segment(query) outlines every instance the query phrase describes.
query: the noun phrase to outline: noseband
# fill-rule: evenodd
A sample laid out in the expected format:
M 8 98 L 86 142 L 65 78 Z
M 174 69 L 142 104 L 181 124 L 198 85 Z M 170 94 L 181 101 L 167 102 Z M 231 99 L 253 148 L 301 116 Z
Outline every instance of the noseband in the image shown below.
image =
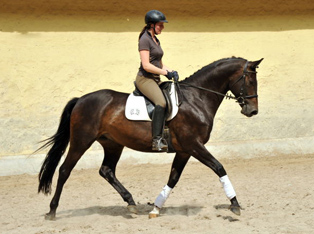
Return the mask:
M 247 93 L 245 85 L 245 80 L 246 76 L 250 76 L 248 74 L 252 73 L 255 74 L 258 72 L 254 71 L 248 71 L 247 69 L 249 61 L 247 61 L 244 67 L 242 76 L 237 79 L 229 88 L 231 90 L 232 87 L 241 80 L 243 80 L 242 87 L 241 85 L 240 93 L 239 97 L 235 98 L 237 103 L 244 105 L 246 99 L 256 98 L 258 97 L 257 93 L 256 95 L 246 95 Z
M 250 76 L 247 74 L 254 73 L 258 73 L 255 71 L 248 71 L 247 69 L 249 61 L 246 61 L 246 63 L 243 70 L 243 74 L 229 87 L 230 91 L 232 87 L 241 80 L 243 80 L 243 82 L 241 88 L 239 97 L 235 97 L 231 95 L 225 94 L 209 89 L 204 88 L 190 84 L 182 83 L 180 83 L 180 85 L 193 87 L 198 89 L 211 92 L 216 94 L 222 96 L 226 97 L 226 99 L 233 99 L 241 105 L 245 105 L 245 100 L 247 99 L 256 98 L 259 96 L 257 95 L 246 95 L 247 91 L 246 92 L 245 81 L 246 76 Z

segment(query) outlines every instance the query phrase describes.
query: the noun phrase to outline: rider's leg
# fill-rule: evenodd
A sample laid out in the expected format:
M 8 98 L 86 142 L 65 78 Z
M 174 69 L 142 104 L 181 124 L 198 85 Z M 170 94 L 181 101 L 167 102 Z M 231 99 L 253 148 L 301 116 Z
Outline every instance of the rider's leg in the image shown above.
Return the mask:
M 152 122 L 152 138 L 153 136 L 152 145 L 152 150 L 157 151 L 166 151 L 168 150 L 168 146 L 166 141 L 167 140 L 163 139 L 163 132 L 165 119 L 165 115 L 166 113 L 165 108 L 162 107 L 158 105 L 156 105 L 155 108 L 153 115 Z
M 166 111 L 165 112 L 166 105 L 166 101 L 162 92 L 157 83 L 152 79 L 141 76 L 137 76 L 136 79 L 136 84 L 139 90 L 149 99 L 155 104 L 155 109 L 153 114 L 152 123 L 152 132 L 153 138 L 152 145 L 152 149 L 158 151 L 167 151 L 168 147 L 166 141 L 162 138 L 165 119 Z
M 164 108 L 166 107 L 166 101 L 162 92 L 159 86 L 155 80 L 151 78 L 147 78 L 142 76 L 137 76 L 136 79 L 136 85 L 139 90 L 150 100 L 156 105 L 158 105 Z

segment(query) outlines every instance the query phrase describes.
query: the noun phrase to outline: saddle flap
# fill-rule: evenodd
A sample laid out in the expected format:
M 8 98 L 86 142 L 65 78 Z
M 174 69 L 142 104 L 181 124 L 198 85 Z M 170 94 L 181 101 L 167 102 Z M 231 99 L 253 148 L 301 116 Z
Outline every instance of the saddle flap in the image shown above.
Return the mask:
M 126 118 L 130 120 L 135 120 L 150 121 L 151 119 L 148 114 L 147 107 L 146 109 L 146 104 L 145 100 L 143 96 L 135 96 L 134 93 L 131 93 L 128 98 L 126 103 L 125 114 Z

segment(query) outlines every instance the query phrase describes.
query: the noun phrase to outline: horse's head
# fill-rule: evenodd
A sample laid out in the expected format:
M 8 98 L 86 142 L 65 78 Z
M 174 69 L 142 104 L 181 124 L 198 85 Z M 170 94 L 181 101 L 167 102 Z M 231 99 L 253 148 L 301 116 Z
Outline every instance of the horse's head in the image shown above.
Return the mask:
M 238 72 L 237 76 L 232 78 L 229 84 L 229 88 L 236 97 L 238 102 L 242 109 L 241 113 L 248 117 L 251 117 L 258 114 L 258 101 L 257 88 L 256 69 L 263 59 L 252 62 L 246 61 L 241 67 L 241 73 L 240 77 Z

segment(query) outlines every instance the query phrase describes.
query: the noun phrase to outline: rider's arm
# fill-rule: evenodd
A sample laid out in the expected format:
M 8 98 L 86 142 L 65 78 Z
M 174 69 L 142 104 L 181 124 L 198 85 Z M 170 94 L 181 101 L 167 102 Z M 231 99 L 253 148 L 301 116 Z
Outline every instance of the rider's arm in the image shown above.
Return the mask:
M 166 66 L 163 66 L 163 69 L 161 69 L 157 67 L 150 63 L 149 59 L 150 53 L 148 50 L 140 50 L 140 57 L 142 65 L 145 71 L 149 72 L 150 73 L 162 75 L 167 75 L 167 71 L 164 67 Z

